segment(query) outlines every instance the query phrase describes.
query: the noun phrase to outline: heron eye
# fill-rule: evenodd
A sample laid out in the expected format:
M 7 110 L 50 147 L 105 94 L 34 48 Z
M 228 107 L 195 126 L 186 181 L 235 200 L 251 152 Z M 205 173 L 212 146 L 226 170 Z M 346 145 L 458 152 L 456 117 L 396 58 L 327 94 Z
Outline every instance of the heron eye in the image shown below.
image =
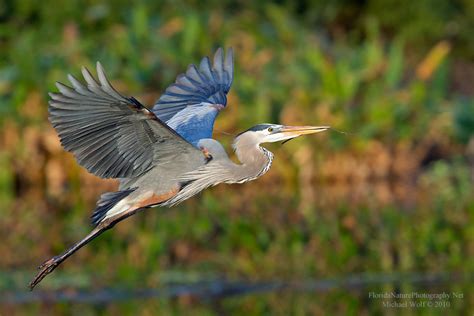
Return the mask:
M 272 132 L 273 130 L 272 126 L 271 128 L 270 126 L 267 130 L 269 131 L 267 132 Z

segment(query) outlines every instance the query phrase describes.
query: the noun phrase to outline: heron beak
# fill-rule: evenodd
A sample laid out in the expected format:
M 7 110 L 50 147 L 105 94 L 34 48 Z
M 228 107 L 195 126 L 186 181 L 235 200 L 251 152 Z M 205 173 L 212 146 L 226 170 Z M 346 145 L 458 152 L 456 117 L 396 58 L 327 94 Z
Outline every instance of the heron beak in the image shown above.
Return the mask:
M 330 126 L 283 126 L 279 131 L 279 133 L 281 133 L 286 136 L 293 137 L 291 138 L 297 137 L 302 135 L 311 134 L 322 132 L 327 130 L 330 129 Z

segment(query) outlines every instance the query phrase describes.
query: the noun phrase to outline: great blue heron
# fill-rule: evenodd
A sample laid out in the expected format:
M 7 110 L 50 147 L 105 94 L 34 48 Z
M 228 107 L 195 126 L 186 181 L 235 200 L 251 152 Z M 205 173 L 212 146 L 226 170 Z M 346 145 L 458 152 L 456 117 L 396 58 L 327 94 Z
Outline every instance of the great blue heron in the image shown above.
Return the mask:
M 230 48 L 225 55 L 220 47 L 215 54 L 212 67 L 208 57 L 203 58 L 199 66 L 190 65 L 185 73 L 178 76 L 175 82 L 166 89 L 151 111 L 134 98 L 124 97 L 111 86 L 100 63 L 97 63 L 98 83 L 84 66 L 81 71 L 87 85 L 68 75 L 72 88 L 57 82 L 58 93 L 50 93 L 49 119 L 59 135 L 63 148 L 73 153 L 78 162 L 90 172 L 102 178 L 120 178 L 119 190 L 102 194 L 91 217 L 95 228 L 84 238 L 63 253 L 48 260 L 39 267 L 39 271 L 29 286 L 32 290 L 40 281 L 66 259 L 93 239 L 119 222 L 141 210 L 155 206 L 173 206 L 195 195 L 206 188 L 222 183 L 242 183 L 256 179 L 268 171 L 274 154 L 259 145 L 263 143 L 284 141 L 306 134 L 311 134 L 327 130 L 329 126 L 285 126 L 277 124 L 259 124 L 239 134 L 232 144 L 240 164 L 234 163 L 228 156 L 222 145 L 211 137 L 216 115 L 226 106 L 227 98 L 233 79 L 233 52 Z

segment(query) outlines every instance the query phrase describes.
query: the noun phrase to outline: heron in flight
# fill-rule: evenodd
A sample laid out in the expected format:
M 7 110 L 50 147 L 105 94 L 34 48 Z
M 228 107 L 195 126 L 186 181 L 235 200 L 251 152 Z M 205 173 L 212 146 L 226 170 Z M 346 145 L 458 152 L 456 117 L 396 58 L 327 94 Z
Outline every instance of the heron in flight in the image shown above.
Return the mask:
M 133 97 L 125 97 L 114 89 L 107 78 L 101 64 L 97 63 L 98 82 L 85 67 L 81 68 L 85 84 L 68 74 L 68 79 L 72 87 L 57 82 L 58 93 L 50 93 L 49 119 L 59 135 L 62 146 L 74 155 L 79 164 L 91 173 L 103 178 L 119 178 L 120 182 L 118 191 L 102 194 L 91 217 L 95 226 L 90 233 L 63 253 L 44 262 L 29 286 L 32 290 L 42 279 L 76 251 L 119 222 L 141 210 L 156 206 L 173 206 L 197 194 L 204 189 L 222 183 L 242 183 L 256 179 L 269 171 L 274 154 L 259 145 L 264 143 L 284 141 L 306 134 L 318 133 L 327 130 L 329 126 L 287 126 L 276 124 L 258 124 L 237 135 L 233 142 L 233 148 L 240 163 L 232 162 L 221 144 L 212 138 L 213 125 L 218 113 L 226 107 L 228 93 L 232 84 L 234 73 L 232 49 L 228 49 L 226 55 L 220 47 L 215 53 L 212 64 L 207 57 L 203 58 L 198 66 L 192 65 L 171 84 L 150 110 Z

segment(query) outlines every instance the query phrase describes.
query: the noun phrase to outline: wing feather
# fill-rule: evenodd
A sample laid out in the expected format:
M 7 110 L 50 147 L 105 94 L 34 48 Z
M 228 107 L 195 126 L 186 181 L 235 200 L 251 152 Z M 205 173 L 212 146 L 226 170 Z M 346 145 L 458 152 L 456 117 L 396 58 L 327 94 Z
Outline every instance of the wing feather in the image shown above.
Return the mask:
M 126 98 L 116 91 L 110 83 L 101 64 L 97 63 L 98 82 L 84 66 L 81 71 L 87 84 L 82 83 L 71 75 L 67 76 L 72 87 L 57 82 L 58 93 L 50 93 L 49 112 L 49 119 L 59 135 L 62 144 L 65 149 L 73 153 L 78 162 L 92 173 L 105 178 L 129 178 L 136 177 L 147 171 L 155 165 L 171 159 L 176 155 L 189 155 L 189 159 L 203 159 L 200 150 L 185 140 L 160 120 L 150 111 L 133 98 Z M 180 84 L 176 89 L 181 94 L 189 88 Z
M 226 96 L 230 89 L 233 79 L 233 53 L 232 49 L 228 49 L 225 58 L 223 49 L 219 47 L 214 56 L 212 66 L 209 57 L 204 57 L 201 61 L 198 68 L 192 64 L 187 68 L 186 73 L 178 75 L 175 82 L 169 86 L 153 107 L 153 111 L 161 120 L 165 122 L 191 143 L 195 144 L 202 138 L 211 137 L 214 121 L 218 113 L 219 108 L 226 106 L 227 102 Z

